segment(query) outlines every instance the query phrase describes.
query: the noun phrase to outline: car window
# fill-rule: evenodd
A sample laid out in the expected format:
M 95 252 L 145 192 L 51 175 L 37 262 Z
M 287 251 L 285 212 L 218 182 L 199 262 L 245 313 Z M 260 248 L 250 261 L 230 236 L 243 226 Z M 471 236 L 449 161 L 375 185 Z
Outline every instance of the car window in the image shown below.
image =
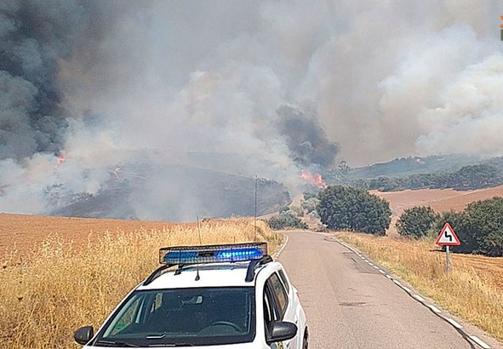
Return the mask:
M 288 294 L 290 290 L 290 286 L 285 274 L 283 270 L 279 270 L 279 273 L 278 271 L 281 281 L 282 281 L 284 286 L 285 286 L 286 291 Z
M 161 346 L 167 343 L 171 346 L 182 345 L 192 346 L 207 345 L 220 345 L 251 342 L 255 335 L 255 287 L 216 287 L 214 288 L 197 288 L 138 291 L 133 292 L 111 317 L 100 331 L 94 344 L 115 342 L 126 343 L 132 346 Z
M 275 273 L 271 275 L 268 281 L 270 285 L 275 301 L 277 307 L 279 312 L 280 318 L 282 318 L 288 306 L 288 295 L 286 291 L 277 274 Z
M 266 326 L 268 329 L 268 325 L 273 321 L 274 321 L 276 316 L 274 312 L 274 307 L 272 302 L 272 298 L 269 291 L 266 289 L 264 289 L 264 322 Z
M 130 300 L 123 309 L 123 311 L 119 313 L 114 322 L 113 326 L 110 327 L 109 331 L 108 331 L 110 335 L 115 335 L 124 329 L 132 325 L 136 321 L 138 313 L 139 308 L 142 301 L 141 299 L 130 299 Z

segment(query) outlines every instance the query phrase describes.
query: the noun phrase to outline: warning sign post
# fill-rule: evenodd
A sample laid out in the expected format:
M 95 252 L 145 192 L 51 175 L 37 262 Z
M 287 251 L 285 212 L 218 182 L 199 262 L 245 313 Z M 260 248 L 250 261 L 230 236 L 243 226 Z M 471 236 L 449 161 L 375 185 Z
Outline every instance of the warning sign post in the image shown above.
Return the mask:
M 435 242 L 436 245 L 445 247 L 446 255 L 446 260 L 445 269 L 448 273 L 450 269 L 450 255 L 449 257 L 450 250 L 450 246 L 457 246 L 461 245 L 461 241 L 459 239 L 452 226 L 448 223 L 446 223 L 440 232 Z

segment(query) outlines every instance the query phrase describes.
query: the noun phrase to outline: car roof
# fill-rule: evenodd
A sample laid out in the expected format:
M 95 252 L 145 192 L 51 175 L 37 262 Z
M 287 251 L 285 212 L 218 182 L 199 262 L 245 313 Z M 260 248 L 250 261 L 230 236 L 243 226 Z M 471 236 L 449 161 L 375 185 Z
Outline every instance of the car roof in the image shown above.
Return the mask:
M 184 266 L 179 274 L 175 270 L 171 269 L 165 272 L 146 285 L 142 284 L 136 290 L 171 289 L 184 288 L 221 287 L 251 287 L 255 285 L 255 280 L 248 282 L 245 281 L 249 262 L 239 262 L 235 263 L 219 263 Z M 268 275 L 279 268 L 280 264 L 276 262 L 270 262 L 255 269 L 255 275 L 262 271 L 269 270 Z M 196 281 L 198 272 L 200 278 Z

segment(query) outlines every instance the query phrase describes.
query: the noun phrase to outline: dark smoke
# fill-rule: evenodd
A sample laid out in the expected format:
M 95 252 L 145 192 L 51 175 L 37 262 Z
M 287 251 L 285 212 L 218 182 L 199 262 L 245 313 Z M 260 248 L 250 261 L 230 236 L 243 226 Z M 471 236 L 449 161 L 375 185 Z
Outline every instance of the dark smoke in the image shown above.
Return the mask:
M 158 216 L 159 203 L 178 202 L 179 187 L 183 199 L 194 198 L 184 206 L 203 212 L 214 192 L 184 185 L 177 177 L 168 182 L 162 169 L 181 166 L 252 178 L 256 175 L 285 183 L 291 191 L 300 186 L 299 168 L 332 166 L 335 155 L 354 166 L 411 154 L 460 153 L 495 155 L 502 154 L 503 61 L 496 14 L 503 13 L 503 2 L 496 0 L 427 0 L 413 4 L 395 1 L 375 2 L 347 0 L 318 1 L 232 0 L 196 1 L 128 0 L 0 1 L 0 211 L 34 213 L 53 212 L 63 198 L 103 198 L 108 193 L 110 180 L 122 174 L 115 169 L 134 165 L 150 154 L 148 163 L 159 170 L 142 182 L 145 186 L 128 194 L 128 200 L 136 205 L 134 215 L 140 218 Z M 219 175 L 221 184 L 231 178 Z M 63 163 L 54 154 L 65 154 Z M 233 198 L 228 207 L 237 207 Z
M 80 32 L 85 24 L 87 11 L 78 2 L 66 0 L 60 1 L 4 1 L 0 2 L 0 159 L 12 158 L 17 159 L 27 157 L 39 152 L 58 152 L 62 145 L 62 137 L 67 126 L 66 113 L 60 105 L 62 96 L 58 86 L 57 76 L 59 60 L 69 56 L 76 34 Z
M 279 132 L 285 139 L 293 160 L 304 166 L 309 166 L 316 165 L 324 167 L 328 167 L 334 164 L 338 148 L 336 144 L 329 141 L 317 118 L 313 115 L 309 115 L 294 107 L 285 105 L 280 107 L 277 111 L 279 116 L 278 125 Z

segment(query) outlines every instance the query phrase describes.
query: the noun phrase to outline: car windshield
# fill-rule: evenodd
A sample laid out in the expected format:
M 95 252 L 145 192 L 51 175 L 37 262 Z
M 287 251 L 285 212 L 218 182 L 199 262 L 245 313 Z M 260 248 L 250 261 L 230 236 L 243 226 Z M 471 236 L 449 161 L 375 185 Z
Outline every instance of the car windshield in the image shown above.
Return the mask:
M 131 294 L 114 313 L 100 332 L 93 344 L 97 346 L 159 346 L 163 344 L 170 346 L 216 345 L 252 342 L 255 335 L 254 287 L 230 287 L 228 288 L 201 288 L 137 291 Z

